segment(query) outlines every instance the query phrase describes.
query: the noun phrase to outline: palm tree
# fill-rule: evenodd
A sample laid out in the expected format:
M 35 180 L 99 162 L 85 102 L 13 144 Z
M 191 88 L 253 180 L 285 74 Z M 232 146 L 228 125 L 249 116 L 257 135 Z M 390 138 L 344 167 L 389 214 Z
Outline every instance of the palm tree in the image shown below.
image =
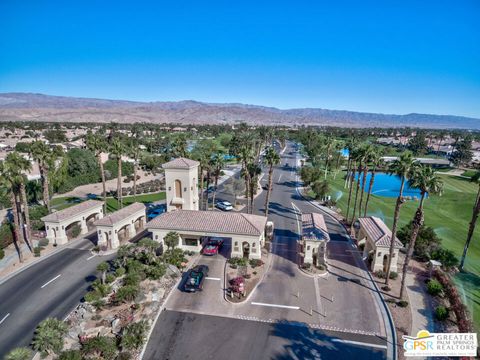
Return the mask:
M 137 177 L 138 167 L 140 159 L 141 154 L 141 150 L 139 146 L 138 140 L 135 139 L 129 148 L 129 152 L 130 156 L 134 161 L 134 174 L 133 183 L 134 201 L 136 201 L 137 187 Z
M 20 175 L 15 167 L 9 162 L 5 161 L 0 162 L 0 188 L 4 188 L 9 194 L 12 207 L 13 224 L 11 224 L 14 239 L 20 262 L 23 263 L 24 260 L 22 248 L 22 242 L 26 242 L 21 229 L 20 213 L 17 196 L 19 189 L 18 184 Z
M 403 192 L 405 183 L 414 165 L 414 159 L 411 152 L 406 151 L 397 159 L 390 165 L 389 169 L 389 173 L 401 177 L 401 183 L 398 196 L 396 202 L 394 213 L 393 223 L 392 227 L 391 236 L 392 241 L 390 243 L 386 277 L 385 283 L 388 287 L 390 273 L 391 261 L 394 251 L 395 242 L 396 241 L 392 240 L 396 238 L 397 227 L 400 214 L 400 209 L 405 201 L 403 197 Z
M 329 136 L 327 136 L 324 140 L 324 144 L 323 146 L 325 150 L 325 171 L 324 176 L 326 180 L 327 177 L 330 160 L 330 158 L 331 152 L 334 147 L 335 143 L 335 139 Z
M 53 318 L 47 318 L 40 323 L 36 329 L 34 337 L 32 344 L 35 351 L 39 351 L 44 358 L 49 355 L 58 354 L 63 350 L 64 342 L 64 337 L 68 331 L 68 327 L 66 323 L 60 320 Z
M 26 347 L 19 347 L 21 348 L 16 348 L 12 350 L 5 356 L 5 360 L 29 360 L 32 358 L 33 354 L 32 355 L 32 350 Z
M 280 162 L 280 157 L 273 147 L 269 146 L 266 151 L 265 153 L 264 160 L 267 165 L 269 168 L 268 187 L 265 202 L 265 216 L 268 217 L 269 207 L 269 203 L 270 195 L 272 190 L 273 176 L 273 168 L 274 166 L 279 164 Z
M 219 178 L 222 170 L 225 165 L 225 161 L 224 156 L 222 152 L 216 152 L 210 160 L 211 167 L 214 180 L 214 187 L 212 197 L 212 205 L 214 208 L 215 204 L 215 200 L 218 183 Z
M 241 145 L 237 158 L 241 161 L 242 166 L 241 175 L 244 179 L 245 183 L 245 189 L 246 205 L 247 213 L 249 213 L 250 206 L 249 202 L 250 186 L 250 173 L 248 169 L 249 164 L 253 161 L 253 156 L 251 148 L 247 142 Z
M 122 180 L 121 182 L 122 174 L 122 156 L 125 152 L 125 147 L 121 139 L 115 136 L 112 141 L 110 148 L 111 155 L 114 155 L 117 160 L 118 164 L 117 188 L 117 200 L 120 208 L 124 207 L 123 206 L 122 199 Z
M 359 207 L 359 212 L 358 210 L 359 216 L 360 216 L 362 208 L 364 193 L 365 193 L 366 180 L 368 172 L 368 168 L 374 148 L 372 145 L 369 144 L 364 148 L 363 153 L 363 160 L 362 158 L 364 165 L 363 169 L 362 186 L 361 193 Z
M 478 189 L 473 208 L 472 215 L 468 230 L 467 236 L 459 267 L 459 271 L 463 271 L 465 263 L 466 256 L 474 233 L 478 217 L 480 213 L 480 171 L 477 171 L 475 175 L 470 179 L 474 182 L 478 184 Z
M 349 174 L 347 171 L 347 180 L 349 183 L 348 188 L 349 186 L 349 194 L 347 204 L 347 209 L 345 218 L 347 222 L 348 221 L 348 217 L 350 210 L 350 206 L 352 197 L 354 180 L 355 180 L 357 166 L 358 156 L 358 149 L 356 148 L 352 148 L 349 153 L 349 157 L 351 161 L 351 170 Z
M 353 230 L 353 225 L 355 220 L 356 214 L 358 195 L 360 188 L 360 184 L 361 180 L 360 176 L 363 172 L 363 168 L 364 150 L 363 148 L 359 148 L 355 154 L 356 158 L 355 159 L 358 166 L 357 173 L 358 171 L 358 176 L 356 185 L 355 196 L 354 204 L 353 208 L 353 212 L 351 220 L 352 228 Z
M 256 191 L 257 187 L 258 177 L 261 173 L 261 168 L 257 165 L 258 164 L 254 161 L 247 165 L 247 169 L 249 180 L 250 202 L 250 209 L 249 213 L 252 214 L 254 210 L 254 198 Z
M 101 273 L 101 283 L 104 284 L 106 283 L 106 274 L 110 267 L 108 263 L 107 262 L 103 262 L 99 264 L 98 264 L 96 269 Z
M 43 191 L 43 200 L 44 204 L 49 212 L 51 211 L 50 203 L 49 184 L 49 180 L 48 176 L 49 170 L 52 165 L 54 161 L 54 155 L 51 149 L 48 145 L 41 141 L 34 141 L 31 146 L 30 150 L 30 154 L 34 160 L 38 163 Z
M 409 184 L 411 187 L 420 189 L 421 197 L 413 221 L 411 234 L 404 263 L 403 265 L 401 286 L 400 291 L 400 299 L 403 299 L 403 295 L 405 287 L 406 274 L 408 269 L 409 262 L 413 254 L 415 244 L 419 231 L 423 224 L 424 220 L 424 201 L 427 194 L 430 196 L 441 192 L 443 184 L 438 176 L 432 168 L 428 166 L 419 165 L 414 167 L 411 173 Z M 393 242 L 395 238 L 391 237 Z
M 376 172 L 379 166 L 381 166 L 383 162 L 382 155 L 382 151 L 380 148 L 376 148 L 371 152 L 370 157 L 370 162 L 372 167 L 371 174 L 367 196 L 365 204 L 364 212 L 364 216 L 366 216 L 368 211 L 368 206 L 374 183 Z
M 86 137 L 86 145 L 88 149 L 94 153 L 97 160 L 99 166 L 102 183 L 102 192 L 103 200 L 104 212 L 105 214 L 107 209 L 106 206 L 106 180 L 105 175 L 104 168 L 101 155 L 106 149 L 106 143 L 103 137 L 98 134 L 89 133 Z

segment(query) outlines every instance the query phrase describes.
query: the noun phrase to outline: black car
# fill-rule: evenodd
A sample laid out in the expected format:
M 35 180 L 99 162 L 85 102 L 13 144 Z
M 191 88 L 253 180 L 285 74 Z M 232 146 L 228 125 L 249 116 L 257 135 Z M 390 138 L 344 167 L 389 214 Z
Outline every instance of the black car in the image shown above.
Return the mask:
M 205 278 L 208 276 L 209 267 L 205 265 L 197 265 L 188 272 L 186 280 L 184 286 L 184 290 L 187 292 L 191 292 L 202 291 Z

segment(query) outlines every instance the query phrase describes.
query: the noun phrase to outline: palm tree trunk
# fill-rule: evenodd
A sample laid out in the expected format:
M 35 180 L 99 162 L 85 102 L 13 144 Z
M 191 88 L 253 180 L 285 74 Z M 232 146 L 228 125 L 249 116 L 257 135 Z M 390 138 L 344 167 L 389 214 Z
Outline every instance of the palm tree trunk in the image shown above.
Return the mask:
M 373 188 L 375 175 L 376 175 L 376 168 L 374 167 L 372 171 L 370 180 L 369 185 L 369 187 L 365 204 L 364 215 L 365 218 L 367 214 L 369 201 L 371 193 Z
M 362 206 L 363 202 L 363 199 L 365 191 L 366 179 L 368 171 L 368 166 L 367 168 L 366 164 L 363 170 L 362 184 L 360 200 L 359 206 L 359 210 L 358 213 L 360 217 L 361 215 Z
M 355 164 L 352 168 L 352 169 L 349 179 L 349 195 L 348 199 L 347 204 L 346 220 L 348 221 L 348 216 L 350 211 L 350 207 L 353 189 L 353 184 L 356 172 Z
M 467 237 L 460 263 L 459 268 L 460 271 L 463 271 L 465 263 L 465 261 L 469 246 L 472 239 L 476 224 L 480 211 L 480 184 L 479 187 L 476 198 L 475 204 L 473 208 L 472 217 L 469 226 Z
M 107 212 L 107 208 L 106 189 L 106 181 L 103 163 L 101 158 L 101 154 L 99 153 L 97 156 L 97 158 L 99 165 L 101 175 L 102 185 L 102 195 L 104 204 L 103 205 L 104 214 L 108 213 Z
M 362 172 L 363 171 L 361 165 L 359 165 L 357 185 L 356 186 L 355 197 L 353 211 L 351 222 L 352 228 L 353 230 L 353 224 L 355 219 L 357 206 L 358 194 L 360 188 L 360 184 L 361 178 L 360 180 L 360 175 Z
M 250 189 L 250 214 L 253 214 L 254 208 L 254 193 L 256 186 L 255 182 L 256 182 L 254 178 L 251 178 Z
M 43 201 L 49 213 L 51 211 L 49 199 L 49 186 L 47 170 L 43 164 L 39 165 L 42 185 L 43 195 Z
M 265 216 L 268 217 L 269 207 L 269 203 L 270 195 L 272 187 L 273 166 L 273 163 L 270 164 L 269 173 L 268 186 L 265 203 Z
M 405 260 L 403 265 L 402 274 L 401 286 L 400 291 L 400 299 L 403 300 L 403 296 L 405 287 L 406 275 L 408 270 L 408 266 L 413 254 L 416 241 L 418 234 L 420 229 L 423 224 L 424 219 L 423 214 L 423 206 L 425 195 L 424 191 L 422 193 L 420 203 L 416 211 L 414 219 L 412 226 L 412 231 L 406 254 Z
M 134 174 L 133 185 L 134 197 L 134 201 L 136 201 L 137 187 L 137 160 L 135 160 L 134 167 Z
M 347 166 L 347 170 L 346 175 L 347 173 L 344 184 L 344 188 L 347 188 L 349 184 L 349 179 L 351 168 L 351 159 L 349 155 L 349 157 Z
M 214 189 L 212 197 L 212 208 L 216 207 L 215 206 L 215 203 L 216 193 L 218 181 L 218 176 L 219 175 L 215 174 L 214 179 Z
M 388 286 L 389 284 L 391 261 L 394 252 L 395 242 L 397 227 L 398 222 L 400 213 L 400 209 L 404 201 L 403 196 L 403 192 L 405 181 L 405 177 L 402 176 L 401 184 L 399 194 L 397 198 L 396 204 L 394 212 L 394 216 L 391 234 L 391 241 L 389 249 L 389 255 L 387 263 L 387 270 L 386 274 L 385 285 Z
M 22 181 L 20 185 L 20 192 L 21 200 L 23 207 L 23 212 L 25 220 L 24 234 L 25 240 L 25 241 L 30 248 L 32 248 L 30 241 L 31 241 L 31 228 L 29 212 L 28 201 L 26 192 L 25 183 Z
M 120 209 L 121 208 L 123 207 L 122 200 L 122 186 L 121 182 L 122 174 L 122 161 L 120 156 L 118 159 L 118 168 L 117 187 L 117 198 L 119 205 Z
M 203 167 L 200 167 L 200 204 L 199 209 L 202 210 L 204 205 L 203 203 L 204 201 L 204 176 Z
M 11 196 L 12 210 L 14 223 L 13 221 L 13 233 L 18 253 L 20 263 L 23 263 L 24 259 L 23 257 L 22 242 L 19 240 L 23 239 L 21 235 L 20 227 L 19 214 L 17 200 L 15 194 L 15 193 L 12 188 Z

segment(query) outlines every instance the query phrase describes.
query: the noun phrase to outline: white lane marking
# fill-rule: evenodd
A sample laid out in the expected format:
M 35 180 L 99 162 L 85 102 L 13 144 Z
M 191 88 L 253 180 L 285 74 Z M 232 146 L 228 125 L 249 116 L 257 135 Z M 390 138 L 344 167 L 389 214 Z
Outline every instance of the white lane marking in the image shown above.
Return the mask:
M 333 342 L 337 342 L 350 344 L 368 347 L 378 348 L 383 349 L 387 349 L 387 346 L 385 345 L 376 344 L 370 343 L 358 342 L 356 341 L 346 340 L 334 338 L 334 339 L 330 340 Z
M 93 258 L 97 256 L 96 254 L 95 254 L 91 256 L 86 259 L 88 261 Z
M 222 280 L 220 278 L 212 277 L 207 277 L 204 279 L 208 280 L 212 280 L 219 281 Z
M 321 308 L 322 310 L 323 315 L 326 315 L 322 305 L 323 305 L 320 298 L 321 297 L 320 290 L 317 277 L 313 277 L 315 292 L 317 308 L 320 311 Z
M 291 203 L 292 207 L 295 211 L 295 216 L 297 220 L 297 227 L 298 233 L 300 236 L 302 232 L 301 231 L 299 217 L 298 218 L 299 213 L 301 213 L 300 209 L 292 202 Z
M 280 182 L 281 178 L 283 174 L 281 173 L 279 176 L 279 177 L 277 181 L 278 182 Z
M 6 319 L 7 318 L 10 316 L 10 313 L 6 314 L 0 321 L 0 324 L 2 324 Z
M 257 302 L 251 302 L 252 305 L 264 306 L 271 307 L 276 307 L 280 308 L 293 309 L 298 310 L 301 308 L 297 306 L 282 305 L 274 304 L 263 303 Z
M 62 275 L 60 274 L 58 275 L 52 279 L 48 281 L 48 282 L 41 286 L 41 288 L 43 288 L 50 284 L 52 282 L 57 279 Z

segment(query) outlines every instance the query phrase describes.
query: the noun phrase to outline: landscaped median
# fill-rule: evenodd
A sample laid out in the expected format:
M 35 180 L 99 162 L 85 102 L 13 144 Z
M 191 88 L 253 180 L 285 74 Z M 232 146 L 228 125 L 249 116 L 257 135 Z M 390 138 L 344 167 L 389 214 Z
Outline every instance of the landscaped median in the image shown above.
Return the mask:
M 239 303 L 247 300 L 254 291 L 267 270 L 270 257 L 269 253 L 266 249 L 262 249 L 262 259 L 267 259 L 266 264 L 263 260 L 257 259 L 251 259 L 235 257 L 227 260 L 225 267 L 225 299 L 230 302 Z
M 84 298 L 84 302 L 77 306 L 67 317 L 64 322 L 54 319 L 47 319 L 41 322 L 37 328 L 33 342 L 33 347 L 43 358 L 52 359 L 139 359 L 142 348 L 146 341 L 151 327 L 167 296 L 178 281 L 181 271 L 193 263 L 193 253 L 177 249 L 169 249 L 160 256 L 155 255 L 159 244 L 152 239 L 144 238 L 137 243 L 122 246 L 118 249 L 117 258 L 109 262 L 100 263 L 97 268 L 98 278 L 93 282 Z M 56 334 L 52 338 L 49 334 Z

